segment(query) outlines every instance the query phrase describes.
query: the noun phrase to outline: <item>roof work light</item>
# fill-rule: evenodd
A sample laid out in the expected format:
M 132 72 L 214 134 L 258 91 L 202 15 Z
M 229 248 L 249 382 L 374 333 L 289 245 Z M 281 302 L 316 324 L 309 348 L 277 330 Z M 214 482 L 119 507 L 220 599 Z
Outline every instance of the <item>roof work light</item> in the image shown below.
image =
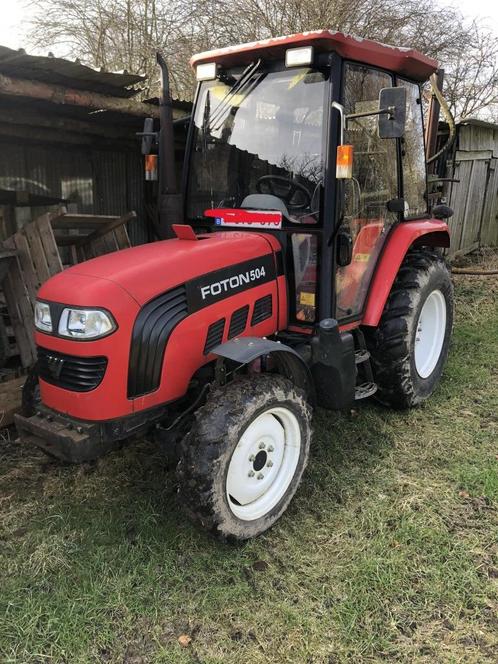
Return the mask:
M 216 62 L 210 62 L 208 63 L 203 63 L 198 65 L 196 69 L 196 77 L 197 81 L 215 80 L 217 72 L 217 67 Z
M 303 47 L 290 49 L 286 50 L 285 59 L 285 63 L 286 67 L 293 67 L 307 65 L 311 65 L 313 61 L 314 51 L 313 46 Z

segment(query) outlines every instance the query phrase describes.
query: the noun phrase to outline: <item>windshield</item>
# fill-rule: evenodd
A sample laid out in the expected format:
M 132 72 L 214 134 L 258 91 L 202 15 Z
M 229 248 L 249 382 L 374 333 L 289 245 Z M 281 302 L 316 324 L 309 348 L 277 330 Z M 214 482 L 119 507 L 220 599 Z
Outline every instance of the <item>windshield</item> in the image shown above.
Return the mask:
M 194 134 L 187 194 L 187 215 L 190 220 L 202 218 L 204 210 L 211 208 L 231 208 L 276 209 L 282 211 L 289 220 L 298 223 L 317 223 L 318 219 L 324 163 L 323 111 L 327 86 L 327 74 L 321 71 L 303 68 L 268 73 L 258 70 L 256 64 L 250 74 L 243 73 L 228 84 L 218 80 L 201 83 L 194 118 Z

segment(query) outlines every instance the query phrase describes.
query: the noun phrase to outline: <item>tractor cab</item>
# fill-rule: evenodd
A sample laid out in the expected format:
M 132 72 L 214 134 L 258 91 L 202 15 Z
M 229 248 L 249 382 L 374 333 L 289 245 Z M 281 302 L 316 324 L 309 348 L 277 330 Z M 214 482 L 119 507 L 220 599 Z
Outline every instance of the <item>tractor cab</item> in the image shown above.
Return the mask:
M 327 31 L 321 31 L 205 53 L 191 59 L 199 82 L 192 119 L 184 175 L 184 217 L 196 229 L 264 229 L 276 235 L 285 249 L 286 267 L 290 276 L 290 324 L 306 327 L 329 315 L 345 323 L 361 319 L 372 275 L 387 237 L 397 223 L 410 219 L 427 219 L 426 176 L 420 84 L 437 68 L 435 62 L 413 51 L 386 46 Z

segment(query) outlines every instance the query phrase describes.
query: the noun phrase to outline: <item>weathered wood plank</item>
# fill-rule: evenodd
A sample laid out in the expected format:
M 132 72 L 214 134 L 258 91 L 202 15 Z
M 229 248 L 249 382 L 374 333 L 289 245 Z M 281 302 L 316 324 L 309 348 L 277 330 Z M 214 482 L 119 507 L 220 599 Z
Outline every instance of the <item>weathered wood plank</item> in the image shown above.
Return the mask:
M 118 249 L 125 249 L 130 247 L 131 245 L 126 227 L 127 226 L 123 225 L 122 226 L 115 228 L 113 232 L 116 239 L 116 244 L 117 242 Z
M 469 184 L 472 172 L 473 162 L 459 162 L 455 166 L 454 178 L 460 181 L 452 184 L 449 205 L 454 210 L 454 214 L 449 221 L 451 240 L 451 247 L 448 253 L 453 256 L 456 252 L 461 250 L 461 243 L 462 233 L 467 205 L 467 199 L 469 192 Z
M 52 229 L 72 229 L 81 228 L 96 229 L 100 227 L 121 217 L 114 215 L 72 214 L 66 214 L 53 219 L 52 220 Z
M 53 231 L 51 225 L 51 217 L 50 212 L 38 218 L 35 222 L 37 226 L 44 251 L 46 260 L 51 276 L 62 271 L 63 267 L 59 252 L 55 240 Z
M 26 236 L 21 233 L 16 233 L 11 239 L 18 252 L 19 260 L 22 272 L 22 276 L 30 298 L 33 304 L 36 298 L 36 294 L 40 286 L 40 283 L 31 257 L 30 248 Z
M 36 350 L 34 339 L 33 311 L 26 288 L 23 282 L 19 263 L 15 261 L 5 279 L 3 287 L 12 326 L 15 332 L 16 338 L 23 367 L 28 367 L 32 365 L 36 358 Z
M 488 180 L 488 162 L 478 160 L 473 162 L 472 174 L 469 184 L 469 190 L 460 244 L 462 251 L 467 252 L 471 246 L 478 246 L 485 198 Z
M 493 159 L 490 164 L 490 175 L 485 197 L 485 203 L 483 213 L 483 218 L 480 236 L 480 246 L 495 246 L 498 240 L 498 220 L 497 216 L 498 212 L 498 159 Z
M 91 242 L 98 237 L 101 237 L 107 233 L 123 225 L 136 218 L 136 212 L 130 212 L 118 218 L 116 218 L 105 226 L 100 227 L 90 235 L 88 237 L 88 242 Z
M 50 278 L 51 274 L 47 261 L 43 245 L 38 228 L 35 222 L 31 222 L 25 226 L 21 233 L 24 232 L 28 241 L 30 250 L 31 258 L 36 269 L 40 283 L 42 283 Z
M 105 236 L 103 237 L 98 237 L 90 242 L 87 240 L 84 244 L 87 251 L 91 251 L 94 256 L 100 256 L 109 253 L 109 249 Z
M 465 161 L 486 160 L 490 160 L 493 156 L 493 150 L 477 150 L 467 151 L 457 150 L 455 156 L 455 161 Z

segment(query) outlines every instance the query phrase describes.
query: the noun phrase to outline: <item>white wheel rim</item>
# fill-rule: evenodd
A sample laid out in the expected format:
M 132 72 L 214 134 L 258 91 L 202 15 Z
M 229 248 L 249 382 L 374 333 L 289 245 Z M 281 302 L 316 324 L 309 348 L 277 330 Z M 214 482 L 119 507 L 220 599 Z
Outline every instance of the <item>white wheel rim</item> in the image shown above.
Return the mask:
M 229 506 L 233 514 L 241 520 L 250 521 L 257 519 L 269 513 L 284 496 L 294 476 L 299 461 L 301 444 L 301 433 L 297 417 L 286 407 L 275 407 L 267 410 L 251 422 L 240 438 L 231 458 L 226 477 L 226 493 Z
M 435 290 L 430 293 L 425 302 L 420 313 L 417 325 L 415 341 L 415 365 L 417 372 L 421 378 L 428 378 L 434 370 L 440 357 L 445 337 L 446 323 L 446 301 L 443 294 L 440 290 Z

